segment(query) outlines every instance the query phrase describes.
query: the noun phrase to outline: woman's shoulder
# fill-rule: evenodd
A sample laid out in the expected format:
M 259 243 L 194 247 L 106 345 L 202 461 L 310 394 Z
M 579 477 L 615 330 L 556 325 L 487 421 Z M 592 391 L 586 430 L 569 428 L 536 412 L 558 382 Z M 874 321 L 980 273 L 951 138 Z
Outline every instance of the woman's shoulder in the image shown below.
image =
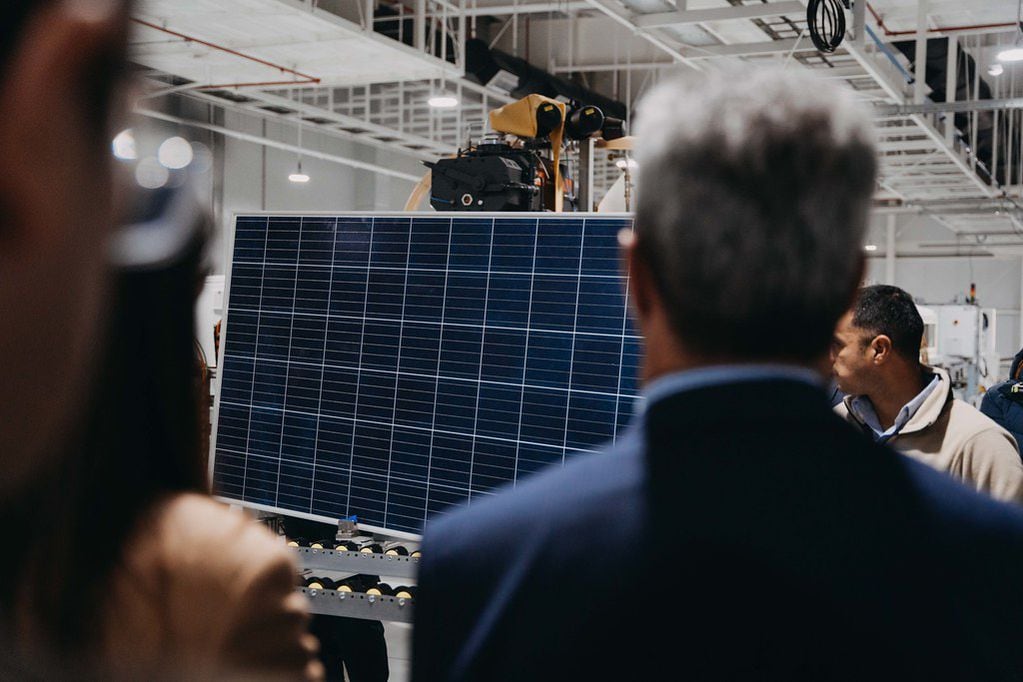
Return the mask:
M 179 573 L 198 572 L 210 578 L 220 578 L 230 581 L 235 588 L 243 588 L 244 577 L 253 577 L 270 569 L 295 571 L 295 564 L 292 555 L 283 542 L 243 511 L 231 508 L 207 496 L 193 493 L 184 493 L 169 497 L 158 503 L 138 529 L 128 561 L 136 565 L 138 561 L 159 563 L 161 572 Z
M 246 514 L 199 494 L 179 494 L 157 502 L 139 525 L 127 547 L 108 602 L 106 660 L 119 661 L 129 679 L 145 669 L 169 670 L 171 665 L 190 672 L 181 679 L 209 677 L 191 672 L 206 670 L 287 670 L 292 678 L 315 673 L 313 667 L 303 673 L 315 648 L 305 633 L 307 614 L 304 598 L 294 590 L 298 571 L 291 551 L 280 540 Z M 251 645 L 257 639 L 264 650 Z

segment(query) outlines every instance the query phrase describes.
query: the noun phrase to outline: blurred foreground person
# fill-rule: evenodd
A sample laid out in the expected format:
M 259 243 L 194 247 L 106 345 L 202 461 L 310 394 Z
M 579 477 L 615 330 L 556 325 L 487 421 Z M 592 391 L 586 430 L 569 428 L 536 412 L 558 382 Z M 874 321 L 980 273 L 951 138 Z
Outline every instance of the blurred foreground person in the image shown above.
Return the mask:
M 802 71 L 749 70 L 663 84 L 645 98 L 638 116 L 638 205 L 634 234 L 622 235 L 633 307 L 645 339 L 643 371 L 645 406 L 605 454 L 582 457 L 426 525 L 414 634 L 414 680 L 718 679 L 731 680 L 1017 680 L 1023 675 L 1023 514 L 866 438 L 833 413 L 824 385 L 834 327 L 853 299 L 863 271 L 862 245 L 875 184 L 876 161 L 871 118 L 852 94 Z M 664 644 L 666 630 L 683 633 Z
M 0 340 L 6 393 L 0 407 L 0 517 L 8 549 L 0 569 L 0 677 L 39 679 L 302 679 L 321 675 L 304 601 L 294 590 L 296 569 L 289 553 L 268 532 L 210 499 L 200 462 L 193 357 L 193 311 L 207 222 L 187 187 L 160 190 L 120 204 L 132 208 L 132 226 L 121 227 L 110 147 L 114 131 L 127 35 L 128 4 L 114 0 L 10 0 L 1 4 L 0 120 Z

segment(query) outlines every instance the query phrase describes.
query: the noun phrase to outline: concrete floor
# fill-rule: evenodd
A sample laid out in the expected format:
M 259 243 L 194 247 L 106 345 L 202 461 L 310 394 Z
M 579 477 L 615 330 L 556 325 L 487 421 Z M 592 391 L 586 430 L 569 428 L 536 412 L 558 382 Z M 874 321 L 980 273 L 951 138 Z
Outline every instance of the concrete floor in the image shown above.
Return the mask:
M 384 627 L 387 645 L 389 669 L 390 673 L 389 682 L 408 682 L 411 676 L 411 641 L 412 625 L 407 623 L 385 622 Z

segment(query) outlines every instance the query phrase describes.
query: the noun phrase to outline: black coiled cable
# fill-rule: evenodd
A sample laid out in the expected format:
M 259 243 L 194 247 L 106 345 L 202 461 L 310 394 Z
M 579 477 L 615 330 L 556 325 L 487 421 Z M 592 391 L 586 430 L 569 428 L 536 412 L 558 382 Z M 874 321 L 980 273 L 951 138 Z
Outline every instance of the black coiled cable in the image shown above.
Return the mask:
M 807 7 L 807 16 L 808 28 L 812 42 L 819 51 L 826 53 L 834 53 L 842 42 L 846 29 L 846 22 L 843 9 L 843 5 L 848 8 L 848 0 L 809 0 Z

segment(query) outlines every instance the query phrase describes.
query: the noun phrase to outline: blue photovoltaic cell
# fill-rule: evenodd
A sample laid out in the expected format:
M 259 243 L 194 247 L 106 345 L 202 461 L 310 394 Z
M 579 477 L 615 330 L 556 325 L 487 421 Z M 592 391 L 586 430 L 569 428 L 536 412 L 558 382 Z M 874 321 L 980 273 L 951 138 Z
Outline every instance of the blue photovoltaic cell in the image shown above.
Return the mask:
M 334 518 L 356 514 L 362 523 L 419 533 L 427 516 L 464 504 L 540 469 L 595 450 L 627 426 L 636 397 L 640 339 L 628 316 L 625 279 L 619 269 L 617 232 L 632 223 L 626 217 L 463 215 L 452 217 L 400 216 L 243 216 L 236 219 L 215 452 L 214 483 L 220 495 L 242 501 Z

